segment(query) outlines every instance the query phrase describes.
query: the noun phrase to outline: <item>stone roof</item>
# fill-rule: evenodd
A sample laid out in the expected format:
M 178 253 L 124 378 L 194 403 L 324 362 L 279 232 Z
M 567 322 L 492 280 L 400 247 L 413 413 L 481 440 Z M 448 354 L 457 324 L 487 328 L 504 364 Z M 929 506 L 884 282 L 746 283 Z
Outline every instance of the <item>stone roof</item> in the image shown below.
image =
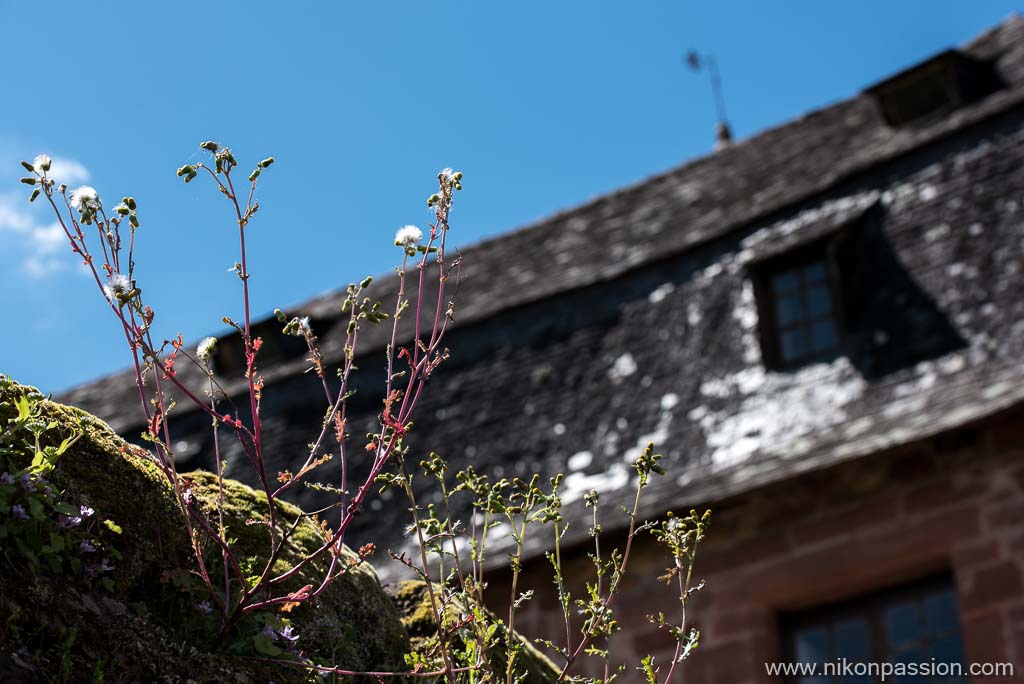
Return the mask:
M 627 462 L 649 440 L 665 453 L 670 475 L 651 488 L 646 513 L 711 501 L 803 472 L 927 437 L 990 415 L 1024 400 L 1024 307 L 1018 295 L 1024 233 L 1024 52 L 1024 19 L 1014 16 L 961 49 L 973 58 L 992 61 L 1006 88 L 915 126 L 888 126 L 866 93 L 824 108 L 683 165 L 508 234 L 465 248 L 455 324 L 448 341 L 454 357 L 431 381 L 419 413 L 414 444 L 442 452 L 457 468 L 469 463 L 498 475 L 565 472 L 570 509 L 592 487 L 612 498 L 632 482 Z M 852 222 L 865 223 L 865 314 L 839 357 L 789 372 L 768 371 L 761 359 L 751 265 Z M 269 469 L 282 469 L 298 457 L 323 414 L 301 354 L 263 372 L 268 382 L 264 430 L 275 455 Z M 140 411 L 130 389 L 134 376 L 121 373 L 72 390 L 58 399 L 93 411 L 121 432 L 138 431 Z M 336 327 L 342 294 L 330 294 L 292 309 L 311 316 L 329 361 L 339 358 L 343 332 Z M 352 425 L 374 420 L 373 382 L 387 331 L 367 329 L 361 344 L 366 403 Z M 203 464 L 205 418 L 183 412 L 171 423 Z M 387 276 L 374 284 L 373 296 L 392 301 L 397 279 Z M 374 518 L 402 515 L 402 505 L 378 499 Z M 398 523 L 379 545 L 402 546 Z M 223 380 L 230 392 L 243 391 L 240 380 Z

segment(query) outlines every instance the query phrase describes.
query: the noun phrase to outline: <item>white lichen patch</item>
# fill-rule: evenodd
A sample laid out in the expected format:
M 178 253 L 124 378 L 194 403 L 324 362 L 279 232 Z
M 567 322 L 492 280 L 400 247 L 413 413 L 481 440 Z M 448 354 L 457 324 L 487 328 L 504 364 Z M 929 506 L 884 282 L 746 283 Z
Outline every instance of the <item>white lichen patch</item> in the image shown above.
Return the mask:
M 747 368 L 728 376 L 703 383 L 701 393 L 712 399 L 729 399 L 734 408 L 716 412 L 704 405 L 689 412 L 689 418 L 699 423 L 711 453 L 711 461 L 715 467 L 730 467 L 742 462 L 758 451 L 790 456 L 799 451 L 797 442 L 808 435 L 833 428 L 847 420 L 846 406 L 862 397 L 867 383 L 845 358 L 832 363 L 811 365 L 793 374 L 768 373 L 759 368 Z
M 609 378 L 614 382 L 620 382 L 636 373 L 638 367 L 634 358 L 630 353 L 626 352 L 617 357 L 608 373 Z
M 930 229 L 925 232 L 924 239 L 929 242 L 932 242 L 944 239 L 948 237 L 951 231 L 950 225 L 944 223 Z
M 667 298 L 675 289 L 675 285 L 672 283 L 664 283 L 651 292 L 648 296 L 649 303 L 656 304 Z
M 571 471 L 576 471 L 581 470 L 590 465 L 593 459 L 592 453 L 589 451 L 581 451 L 574 454 L 568 459 L 567 468 Z
M 623 463 L 612 463 L 606 471 L 590 475 L 580 472 L 574 472 L 567 475 L 564 479 L 562 485 L 562 503 L 569 503 L 583 498 L 586 493 L 592 490 L 602 493 L 620 490 L 628 484 L 630 475 L 628 466 Z
M 687 323 L 692 327 L 696 327 L 701 321 L 702 317 L 702 313 L 700 305 L 697 301 L 690 301 L 687 306 Z

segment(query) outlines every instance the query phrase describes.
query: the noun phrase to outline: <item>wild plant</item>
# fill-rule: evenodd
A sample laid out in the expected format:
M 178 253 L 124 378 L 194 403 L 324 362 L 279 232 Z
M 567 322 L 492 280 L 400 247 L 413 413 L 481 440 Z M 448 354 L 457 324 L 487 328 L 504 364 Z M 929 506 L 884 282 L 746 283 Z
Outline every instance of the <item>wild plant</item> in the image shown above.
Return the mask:
M 443 342 L 455 312 L 451 286 L 459 280 L 460 261 L 448 254 L 449 217 L 456 193 L 462 189 L 462 173 L 445 168 L 437 175 L 437 190 L 426 199 L 433 217 L 426 235 L 411 224 L 398 229 L 393 243 L 401 250 L 397 295 L 390 307 L 367 296 L 372 278 L 348 285 L 339 314 L 345 322 L 344 352 L 337 368 L 329 369 L 309 319 L 276 312 L 283 334 L 304 339 L 310 368 L 322 387 L 325 409 L 321 427 L 297 467 L 274 474 L 267 472 L 261 411 L 266 386 L 259 356 L 264 341 L 253 333 L 246 234 L 261 208 L 256 196 L 262 177 L 276 160 L 270 156 L 257 163 L 244 182 L 238 182 L 238 162 L 230 149 L 212 140 L 199 144 L 211 161 L 181 166 L 176 173 L 186 184 L 202 177 L 226 199 L 238 238 L 239 258 L 233 269 L 241 285 L 241 320 L 223 317 L 242 341 L 245 402 L 238 406 L 215 368 L 216 338 L 206 338 L 192 351 L 181 333 L 171 339 L 158 339 L 154 332 L 155 311 L 146 304 L 134 254 L 141 223 L 136 198 L 127 195 L 109 210 L 93 187 L 70 189 L 50 177 L 51 159 L 43 154 L 25 166 L 32 202 L 42 196 L 51 206 L 74 254 L 80 258 L 115 319 L 129 349 L 152 457 L 172 489 L 194 557 L 194 569 L 181 585 L 202 596 L 203 611 L 217 617 L 219 643 L 234 640 L 246 624 L 262 627 L 252 641 L 259 654 L 325 675 L 422 678 L 458 682 L 521 682 L 534 675 L 525 665 L 527 642 L 516 635 L 516 614 L 533 593 L 518 588 L 528 535 L 551 534 L 552 550 L 548 555 L 565 625 L 564 637 L 537 640 L 561 661 L 546 677 L 551 681 L 613 681 L 626 670 L 611 663 L 607 641 L 619 629 L 612 606 L 627 572 L 633 541 L 645 530 L 669 550 L 673 563 L 664 578 L 677 584 L 683 619 L 672 623 L 662 614 L 649 619 L 670 632 L 679 646 L 666 673 L 649 658 L 636 666 L 651 683 L 672 681 L 677 664 L 697 646 L 697 632 L 685 630 L 686 599 L 701 585 L 691 586 L 693 560 L 707 523 L 707 515 L 648 522 L 639 519 L 641 493 L 661 468 L 651 445 L 635 460 L 636 494 L 632 507 L 625 508 L 629 526 L 623 550 L 602 551 L 597 492 L 586 495 L 591 514 L 594 577 L 581 597 L 570 593 L 563 575 L 560 544 L 571 522 L 562 518 L 559 475 L 542 486 L 540 477 L 492 480 L 472 468 L 452 474 L 443 458 L 432 453 L 415 467 L 407 434 L 428 381 L 449 356 Z M 392 558 L 422 580 L 434 627 L 434 635 L 407 657 L 409 669 L 401 672 L 357 672 L 335 663 L 315 663 L 298 650 L 279 646 L 296 640 L 290 626 L 274 612 L 314 602 L 336 579 L 373 554 L 373 544 L 363 545 L 356 561 L 343 553 L 346 532 L 375 491 L 394 487 L 407 496 L 418 557 L 391 553 Z M 370 462 L 364 476 L 352 479 L 348 406 L 361 332 L 368 325 L 391 324 L 384 388 L 376 428 L 361 445 Z M 182 396 L 210 418 L 218 492 L 216 505 L 204 507 L 177 468 L 170 420 L 176 396 Z M 249 522 L 266 528 L 265 554 L 256 559 L 239 554 L 224 514 L 225 437 L 236 441 L 266 501 L 260 517 Z M 506 530 L 511 590 L 504 615 L 497 616 L 484 607 L 494 599 L 487 592 L 488 546 L 498 530 Z M 278 502 L 300 484 L 333 494 L 331 505 L 281 521 Z M 282 570 L 278 561 L 299 523 L 312 518 L 322 532 L 322 545 Z M 427 478 L 441 491 L 440 505 L 422 505 L 412 484 L 415 477 Z M 299 573 L 324 561 L 325 568 L 319 580 L 298 590 L 284 589 Z M 600 658 L 604 670 L 598 678 L 584 678 L 574 669 L 583 658 Z M 313 481 L 313 473 L 335 458 L 341 475 L 334 483 Z M 453 498 L 468 497 L 473 515 L 465 522 L 454 515 Z M 412 317 L 411 330 L 400 329 L 400 321 Z M 199 373 L 179 373 L 184 363 Z M 183 376 L 203 378 L 198 387 Z

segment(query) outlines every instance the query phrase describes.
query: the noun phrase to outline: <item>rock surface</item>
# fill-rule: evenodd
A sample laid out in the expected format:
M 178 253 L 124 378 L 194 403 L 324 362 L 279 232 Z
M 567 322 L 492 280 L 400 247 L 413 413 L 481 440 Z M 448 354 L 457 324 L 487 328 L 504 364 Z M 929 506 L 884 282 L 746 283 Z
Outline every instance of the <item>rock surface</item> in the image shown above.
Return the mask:
M 116 550 L 117 557 L 105 588 L 80 576 L 30 569 L 20 561 L 11 536 L 0 539 L 0 657 L 0 681 L 230 682 L 307 681 L 310 676 L 303 669 L 265 663 L 225 648 L 213 649 L 209 636 L 193 626 L 201 611 L 177 582 L 194 564 L 190 543 L 181 523 L 182 516 L 166 478 L 145 451 L 122 440 L 105 423 L 80 410 L 38 398 L 41 417 L 57 426 L 44 437 L 59 440 L 75 428 L 83 436 L 61 457 L 47 481 L 63 500 L 95 510 L 88 522 L 112 521 L 121 533 L 97 524 L 90 528 L 97 545 Z M 299 638 L 295 646 L 320 662 L 331 662 L 351 670 L 402 670 L 410 642 L 393 603 L 383 591 L 371 566 L 359 563 L 320 596 L 316 607 L 301 605 L 286 614 Z M 240 558 L 266 554 L 266 526 L 245 524 L 265 509 L 265 495 L 237 482 L 225 480 L 225 521 Z M 322 535 L 308 518 L 300 524 L 276 565 L 281 570 L 324 542 Z M 18 397 L 39 393 L 0 377 L 0 430 L 8 430 Z M 210 511 L 219 491 L 213 474 L 198 472 L 185 475 L 196 497 Z M 322 577 L 322 564 L 299 574 L 285 590 L 295 590 Z M 277 507 L 278 519 L 294 520 L 300 510 L 282 501 Z M 215 549 L 208 554 L 213 564 L 221 561 Z M 24 468 L 28 463 L 9 463 L 7 469 Z M 0 522 L 13 513 L 0 508 Z

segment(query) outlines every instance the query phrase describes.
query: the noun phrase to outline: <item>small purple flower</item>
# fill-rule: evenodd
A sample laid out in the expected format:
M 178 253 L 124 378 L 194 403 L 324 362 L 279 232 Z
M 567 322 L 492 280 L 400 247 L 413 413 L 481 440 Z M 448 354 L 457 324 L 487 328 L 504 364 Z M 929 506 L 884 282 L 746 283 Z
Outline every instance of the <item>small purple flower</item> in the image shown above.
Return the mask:
M 19 477 L 19 484 L 23 490 L 28 491 L 34 489 L 34 485 L 32 476 L 27 473 Z
M 48 498 L 52 498 L 54 497 L 54 493 L 52 488 L 48 484 L 43 490 L 43 495 Z
M 94 509 L 93 509 L 86 505 L 80 505 L 80 513 L 82 518 L 88 518 L 94 514 Z
M 31 518 L 26 512 L 24 506 L 20 504 L 17 504 L 11 507 L 11 513 L 14 518 L 22 520 L 27 520 Z
M 208 601 L 202 601 L 202 602 L 195 604 L 195 609 L 204 615 L 209 615 L 213 609 Z
M 98 569 L 102 572 L 108 572 L 114 570 L 114 566 L 110 564 L 110 560 L 104 557 Z
M 89 541 L 84 540 L 80 542 L 80 551 L 84 553 L 92 553 L 96 551 L 96 549 Z
M 8 485 L 12 485 L 16 482 L 16 478 L 8 472 L 4 471 L 0 477 L 0 484 Z
M 272 640 L 276 640 L 277 636 L 276 631 L 269 625 L 264 625 L 262 632 L 262 634 Z

